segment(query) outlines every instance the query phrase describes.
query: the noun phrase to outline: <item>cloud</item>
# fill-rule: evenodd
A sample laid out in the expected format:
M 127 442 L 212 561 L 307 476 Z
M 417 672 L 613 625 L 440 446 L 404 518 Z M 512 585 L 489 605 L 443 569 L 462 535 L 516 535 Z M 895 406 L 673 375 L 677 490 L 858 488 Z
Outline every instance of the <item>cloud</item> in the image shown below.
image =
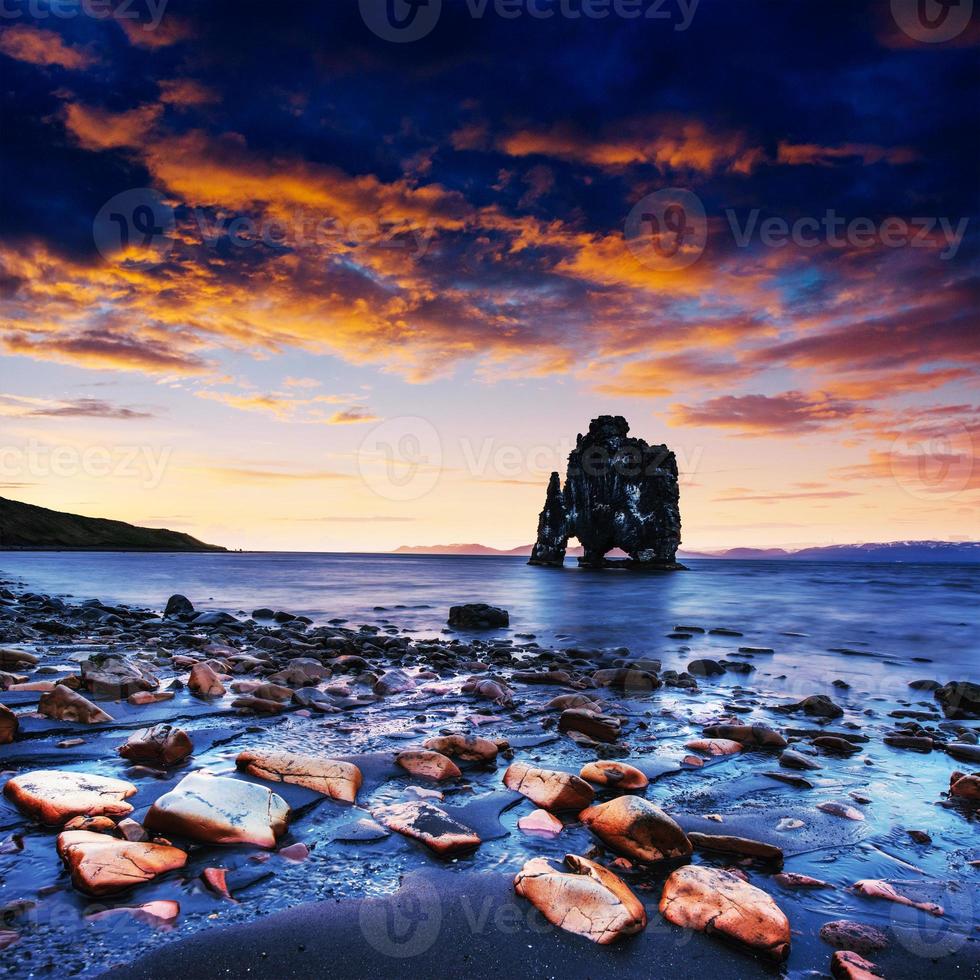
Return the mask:
M 336 412 L 330 416 L 329 420 L 330 424 L 354 424 L 375 422 L 380 421 L 379 417 L 368 409 L 364 408 L 353 408 Z
M 775 502 L 805 499 L 839 499 L 861 495 L 858 491 L 838 490 L 804 492 L 788 491 L 779 493 L 765 494 L 754 494 L 747 491 L 743 493 L 733 491 L 726 495 L 720 495 L 713 498 L 714 502 L 741 502 L 745 501 L 762 502 Z
M 216 91 L 200 82 L 189 78 L 175 78 L 173 79 L 162 79 L 158 82 L 160 90 L 160 101 L 164 104 L 183 108 L 209 105 L 220 101 L 220 96 Z
M 152 412 L 112 404 L 104 400 L 92 398 L 80 398 L 69 400 L 53 400 L 44 398 L 3 394 L 0 398 L 0 416 L 6 416 L 24 418 L 36 417 L 51 418 L 98 418 L 123 420 L 144 419 L 154 417 Z
M 165 3 L 160 9 L 159 19 L 143 19 L 133 16 L 133 10 L 127 7 L 125 11 L 120 6 L 120 12 L 115 19 L 133 46 L 146 49 L 159 49 L 192 39 L 194 34 L 189 22 L 167 12 Z
M 830 166 L 840 161 L 857 160 L 866 166 L 883 162 L 893 165 L 901 165 L 911 163 L 920 158 L 917 151 L 908 147 L 884 147 L 872 144 L 849 143 L 838 146 L 823 146 L 811 143 L 799 144 L 782 141 L 778 143 L 777 163 L 793 166 L 807 165 Z
M 592 138 L 568 125 L 558 124 L 546 129 L 527 128 L 514 131 L 498 139 L 497 146 L 502 152 L 515 157 L 539 155 L 609 170 L 617 170 L 638 165 L 652 165 L 663 171 L 707 174 L 719 172 L 749 174 L 766 159 L 762 146 L 753 145 L 747 135 L 709 126 L 701 120 L 662 116 L 617 122 L 608 132 Z
M 772 396 L 762 394 L 728 395 L 714 398 L 693 406 L 677 405 L 673 407 L 672 420 L 677 425 L 705 426 L 737 429 L 741 435 L 792 435 L 828 427 L 853 418 L 864 410 L 858 405 L 819 394 L 808 394 L 798 391 L 791 391 Z
M 134 146 L 143 142 L 162 113 L 162 107 L 158 104 L 146 104 L 125 112 L 113 113 L 106 110 L 69 102 L 65 107 L 65 124 L 67 129 L 84 149 L 95 151 Z
M 24 333 L 16 331 L 0 337 L 0 346 L 8 353 L 48 359 L 76 365 L 121 370 L 143 370 L 155 373 L 178 374 L 197 374 L 208 370 L 206 363 L 198 357 L 174 350 L 163 342 L 129 336 L 125 338 L 95 329 L 75 334 L 67 333 L 63 336 L 30 337 Z
M 85 49 L 67 45 L 57 32 L 20 24 L 4 28 L 0 34 L 0 53 L 17 60 L 40 66 L 56 66 L 71 70 L 82 70 L 90 67 L 98 62 L 98 58 L 91 52 Z
M 310 471 L 241 466 L 228 466 L 226 467 L 210 467 L 205 471 L 214 476 L 234 482 L 283 483 L 347 481 L 359 479 L 352 475 L 330 470 L 316 470 Z

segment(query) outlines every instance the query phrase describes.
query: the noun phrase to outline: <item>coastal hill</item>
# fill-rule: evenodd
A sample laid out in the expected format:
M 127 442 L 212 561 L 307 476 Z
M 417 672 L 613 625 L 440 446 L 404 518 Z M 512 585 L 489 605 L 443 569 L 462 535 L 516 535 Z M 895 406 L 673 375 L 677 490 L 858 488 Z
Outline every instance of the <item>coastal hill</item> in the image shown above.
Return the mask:
M 980 542 L 910 541 L 813 547 L 792 551 L 779 548 L 761 549 L 743 547 L 714 552 L 678 551 L 678 557 L 684 559 L 708 558 L 734 560 L 785 560 L 935 563 L 967 563 L 980 562 Z M 402 546 L 395 550 L 394 554 L 439 555 L 467 555 L 530 556 L 533 546 L 529 544 L 508 550 L 501 550 L 478 544 L 452 544 L 427 546 Z M 581 547 L 567 549 L 571 558 L 582 554 Z
M 114 551 L 148 551 L 173 552 L 226 551 L 221 547 L 204 543 L 187 534 L 164 529 L 143 528 L 119 521 L 93 518 L 64 513 L 0 497 L 0 550 L 35 549 Z

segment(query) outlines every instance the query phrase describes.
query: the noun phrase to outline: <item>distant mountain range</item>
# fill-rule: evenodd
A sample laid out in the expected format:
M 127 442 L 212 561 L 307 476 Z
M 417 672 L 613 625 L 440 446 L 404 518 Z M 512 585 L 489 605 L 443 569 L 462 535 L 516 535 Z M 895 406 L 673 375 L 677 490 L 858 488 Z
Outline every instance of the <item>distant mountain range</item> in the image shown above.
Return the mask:
M 60 512 L 0 497 L 0 550 L 70 550 L 187 552 L 206 551 L 226 551 L 224 548 L 202 542 L 185 533 L 162 529 L 143 528 L 120 521 L 92 518 Z
M 813 547 L 791 551 L 779 548 L 764 549 L 736 548 L 715 552 L 678 551 L 677 559 L 706 558 L 733 560 L 851 561 L 878 562 L 947 563 L 980 562 L 980 542 L 910 541 Z M 422 555 L 531 556 L 532 544 L 508 550 L 496 549 L 480 544 L 451 544 L 426 546 L 401 546 L 393 553 Z M 582 553 L 582 547 L 568 548 L 568 557 L 579 557 Z M 624 557 L 618 552 L 611 552 L 609 557 Z

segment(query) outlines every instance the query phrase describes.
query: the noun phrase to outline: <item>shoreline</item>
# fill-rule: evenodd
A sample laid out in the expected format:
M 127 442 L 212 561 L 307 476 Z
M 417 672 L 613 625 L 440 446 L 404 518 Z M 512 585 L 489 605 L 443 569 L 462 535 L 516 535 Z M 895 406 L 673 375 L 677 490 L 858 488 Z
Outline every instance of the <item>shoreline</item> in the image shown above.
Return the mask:
M 497 963 L 510 974 L 526 967 L 578 975 L 636 976 L 640 950 L 677 974 L 694 963 L 710 977 L 746 976 L 760 961 L 718 939 L 666 924 L 656 908 L 670 867 L 636 861 L 585 828 L 574 812 L 560 812 L 562 833 L 547 839 L 516 826 L 534 807 L 502 782 L 512 762 L 572 774 L 594 759 L 611 759 L 638 767 L 650 783 L 639 795 L 665 808 L 688 834 L 725 834 L 781 848 L 787 871 L 841 878 L 813 904 L 809 892 L 774 881 L 775 870 L 746 855 L 696 849 L 690 860 L 700 867 L 737 869 L 787 913 L 794 930 L 790 969 L 826 969 L 834 949 L 819 937 L 824 925 L 858 903 L 860 921 L 898 931 L 876 960 L 889 977 L 922 975 L 902 968 L 903 929 L 938 928 L 948 939 L 942 968 L 977 964 L 978 938 L 958 896 L 978 874 L 967 862 L 976 805 L 947 796 L 950 772 L 971 767 L 948 754 L 948 745 L 977 744 L 977 719 L 946 717 L 932 691 L 910 691 L 910 701 L 885 700 L 869 715 L 869 693 L 850 689 L 787 711 L 788 697 L 767 690 L 767 650 L 743 646 L 735 630 L 721 668 L 676 673 L 649 659 L 638 662 L 623 649 L 544 648 L 511 632 L 460 631 L 438 638 L 415 639 L 395 627 L 329 625 L 291 616 L 245 619 L 218 611 L 192 612 L 178 602 L 170 618 L 150 610 L 20 595 L 0 591 L 1 670 L 26 681 L 6 682 L 0 698 L 18 717 L 16 738 L 0 748 L 0 769 L 19 774 L 50 767 L 132 781 L 137 825 L 156 801 L 199 768 L 251 785 L 271 785 L 234 765 L 242 751 L 316 752 L 361 768 L 356 817 L 383 830 L 378 837 L 348 843 L 351 811 L 318 792 L 273 782 L 294 813 L 273 849 L 215 847 L 167 834 L 190 857 L 184 870 L 99 901 L 116 912 L 116 928 L 157 950 L 117 975 L 185 975 L 203 954 L 236 970 L 249 961 L 255 975 L 301 975 L 313 960 L 291 947 L 312 931 L 332 939 L 305 944 L 322 959 L 339 942 L 364 969 L 432 970 L 432 960 L 376 949 L 363 931 L 350 932 L 367 901 L 412 901 L 414 875 L 436 875 L 447 931 L 431 954 L 468 942 L 464 896 L 486 896 L 491 908 L 533 908 L 513 893 L 513 876 L 530 857 L 594 853 L 640 896 L 650 921 L 642 933 L 607 948 L 555 929 L 528 952 L 529 921 L 475 936 L 472 976 Z M 12 977 L 37 969 L 42 955 L 81 956 L 84 976 L 96 976 L 115 963 L 114 943 L 99 941 L 97 957 L 85 956 L 100 933 L 86 900 L 67 880 L 54 851 L 55 829 L 41 829 L 6 798 L 0 815 L 1 836 L 26 834 L 24 851 L 0 852 L 8 900 L 32 897 L 32 914 L 7 916 L 17 938 L 0 955 Z M 378 823 L 387 807 L 426 800 L 478 832 L 481 844 L 451 863 Z M 450 732 L 479 737 L 494 746 L 492 762 L 457 761 L 460 774 L 435 782 L 392 765 L 399 752 Z M 163 722 L 186 729 L 194 754 L 173 766 L 127 764 L 116 751 L 129 734 Z M 789 768 L 781 748 L 743 744 L 730 756 L 690 747 L 717 726 L 766 725 L 817 770 Z M 44 689 L 60 680 L 113 718 L 89 725 L 36 714 Z M 893 902 L 854 897 L 857 879 L 893 880 L 903 898 L 947 906 L 941 918 Z M 171 933 L 141 921 L 132 909 L 153 901 L 180 905 Z M 189 670 L 206 662 L 216 671 L 223 693 L 206 699 L 188 691 Z M 116 692 L 86 680 L 85 659 L 102 654 L 118 667 Z M 207 867 L 225 868 L 237 905 L 201 885 Z M 146 672 L 171 699 L 145 704 L 128 689 Z M 902 813 L 934 837 L 927 849 L 893 833 Z M 551 706 L 555 698 L 594 699 L 595 717 Z M 889 744 L 902 734 L 931 740 L 928 754 Z M 593 786 L 598 803 L 623 795 L 612 787 Z M 858 818 L 819 809 L 831 798 Z M 307 850 L 300 862 L 279 854 L 296 844 Z M 903 799 L 894 780 L 912 764 Z M 688 627 L 691 644 L 715 622 Z M 851 747 L 844 753 L 821 746 L 826 737 Z M 821 862 L 835 853 L 835 873 Z M 799 830 L 778 829 L 789 819 Z

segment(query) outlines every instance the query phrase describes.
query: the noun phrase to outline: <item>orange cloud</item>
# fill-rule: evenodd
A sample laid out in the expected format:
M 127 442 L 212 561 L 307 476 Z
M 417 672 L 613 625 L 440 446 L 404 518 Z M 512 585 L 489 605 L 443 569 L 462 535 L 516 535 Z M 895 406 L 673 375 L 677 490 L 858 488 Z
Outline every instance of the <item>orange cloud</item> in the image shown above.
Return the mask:
M 117 113 L 69 102 L 65 107 L 65 126 L 81 146 L 88 150 L 102 150 L 136 146 L 146 139 L 162 112 L 162 107 L 157 104 L 147 104 L 125 112 Z
M 195 80 L 188 78 L 176 78 L 159 80 L 160 96 L 160 101 L 165 104 L 185 108 L 212 104 L 220 101 L 219 95 L 211 88 Z
M 796 144 L 780 141 L 778 145 L 777 162 L 789 166 L 804 165 L 830 166 L 837 161 L 852 159 L 859 159 L 865 166 L 883 162 L 893 165 L 908 164 L 918 159 L 918 154 L 910 148 L 904 147 L 889 148 L 870 144 L 846 144 L 835 147 L 812 144 Z
M 616 131 L 591 139 L 568 127 L 556 126 L 548 130 L 520 130 L 498 139 L 498 147 L 510 156 L 541 155 L 613 170 L 640 164 L 653 165 L 664 171 L 690 171 L 705 174 L 716 172 L 751 173 L 767 157 L 762 147 L 752 145 L 746 134 L 712 129 L 700 120 L 672 117 L 654 117 L 617 124 Z
M 151 49 L 167 47 L 193 37 L 193 31 L 187 22 L 167 12 L 164 6 L 160 11 L 161 16 L 156 20 L 151 19 L 145 20 L 132 16 L 132 10 L 129 16 L 125 16 L 122 12 L 116 17 L 116 21 L 122 29 L 130 43 L 137 47 Z
M 14 59 L 41 66 L 57 66 L 70 70 L 79 70 L 87 68 L 97 63 L 98 59 L 94 54 L 87 50 L 67 45 L 56 32 L 27 25 L 16 25 L 5 28 L 0 35 L 0 52 Z

